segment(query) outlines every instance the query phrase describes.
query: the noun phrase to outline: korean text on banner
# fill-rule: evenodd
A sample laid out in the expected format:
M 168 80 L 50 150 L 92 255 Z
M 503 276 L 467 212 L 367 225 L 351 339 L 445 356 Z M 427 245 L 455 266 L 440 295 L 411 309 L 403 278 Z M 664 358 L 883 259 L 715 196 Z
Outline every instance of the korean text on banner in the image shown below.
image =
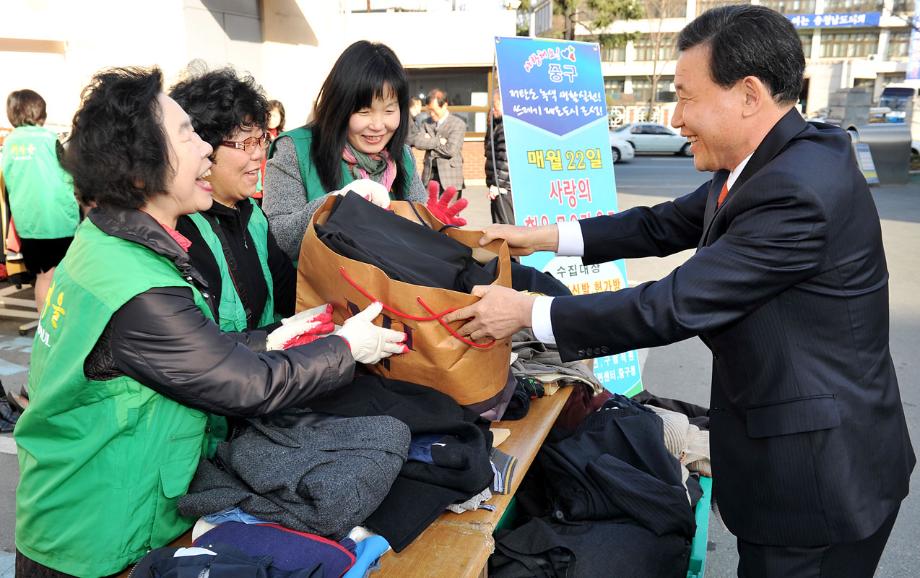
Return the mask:
M 517 37 L 498 37 L 496 41 L 496 58 L 510 173 L 514 194 L 514 211 L 517 225 L 536 226 L 615 213 L 617 209 L 616 189 L 608 133 L 607 110 L 598 44 Z M 523 263 L 553 274 L 577 294 L 619 290 L 628 284 L 624 261 L 586 266 L 577 258 L 538 253 L 524 258 Z M 642 390 L 639 361 L 635 351 L 595 360 L 595 373 L 608 390 L 629 395 Z M 606 323 L 614 320 L 593 319 L 585 322 Z

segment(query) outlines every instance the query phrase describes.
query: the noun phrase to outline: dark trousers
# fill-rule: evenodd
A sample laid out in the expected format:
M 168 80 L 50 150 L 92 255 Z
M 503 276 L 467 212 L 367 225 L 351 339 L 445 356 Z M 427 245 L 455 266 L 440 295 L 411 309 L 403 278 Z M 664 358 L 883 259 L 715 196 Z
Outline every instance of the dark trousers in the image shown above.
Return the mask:
M 760 545 L 738 539 L 739 562 L 738 577 L 744 578 L 872 578 L 898 514 L 900 505 L 873 535 L 858 541 L 815 547 L 789 547 Z
M 446 188 L 441 182 L 438 169 L 437 164 L 433 158 L 431 164 L 431 169 L 429 181 L 434 181 L 438 183 L 441 189 L 442 194 Z M 457 190 L 456 196 L 455 194 L 454 200 L 458 200 L 462 198 L 463 189 L 462 187 Z M 423 183 L 427 190 L 428 183 Z

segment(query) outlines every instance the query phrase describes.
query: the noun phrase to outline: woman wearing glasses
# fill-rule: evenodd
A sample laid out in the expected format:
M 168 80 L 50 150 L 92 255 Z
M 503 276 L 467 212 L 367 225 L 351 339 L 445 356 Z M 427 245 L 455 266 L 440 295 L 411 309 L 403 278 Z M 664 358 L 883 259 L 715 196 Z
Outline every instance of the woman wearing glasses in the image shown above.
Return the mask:
M 209 210 L 179 218 L 178 230 L 191 241 L 189 253 L 193 265 L 204 277 L 219 306 L 219 324 L 224 331 L 245 331 L 269 326 L 294 312 L 296 275 L 291 262 L 278 247 L 262 211 L 253 199 L 268 138 L 266 127 L 269 105 L 260 88 L 251 76 L 240 78 L 232 68 L 224 68 L 187 79 L 172 88 L 170 95 L 188 114 L 195 130 L 204 141 L 213 147 L 211 174 L 207 178 L 214 202 Z

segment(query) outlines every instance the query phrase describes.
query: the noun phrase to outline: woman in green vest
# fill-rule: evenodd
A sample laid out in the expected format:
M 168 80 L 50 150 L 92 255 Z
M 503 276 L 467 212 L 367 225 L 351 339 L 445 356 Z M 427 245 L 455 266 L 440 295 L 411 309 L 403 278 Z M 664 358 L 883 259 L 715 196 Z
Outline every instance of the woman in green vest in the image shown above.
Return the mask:
M 270 327 L 277 321 L 294 314 L 296 275 L 291 262 L 280 249 L 270 231 L 264 214 L 253 199 L 267 142 L 266 127 L 269 105 L 260 88 L 251 76 L 240 78 L 232 68 L 223 68 L 186 79 L 173 87 L 169 94 L 188 114 L 196 133 L 213 148 L 211 174 L 207 177 L 214 202 L 210 209 L 179 218 L 177 230 L 192 242 L 189 252 L 192 264 L 204 277 L 214 298 L 219 304 L 219 324 L 225 331 L 241 331 Z
M 15 428 L 21 479 L 16 494 L 16 576 L 95 577 L 111 575 L 186 532 L 194 521 L 180 516 L 175 503 L 186 492 L 200 459 L 209 454 L 222 430 L 222 416 L 249 417 L 307 405 L 312 398 L 352 382 L 355 362 L 371 363 L 405 349 L 403 333 L 375 327 L 370 321 L 380 313 L 379 302 L 349 319 L 335 335 L 280 351 L 264 351 L 265 342 L 247 334 L 223 332 L 213 321 L 214 304 L 204 279 L 188 260 L 188 241 L 174 229 L 179 216 L 209 209 L 212 203 L 209 175 L 212 149 L 194 131 L 186 113 L 162 91 L 159 69 L 114 69 L 97 74 L 83 94 L 83 103 L 76 114 L 64 162 L 82 202 L 93 208 L 78 229 L 69 251 L 57 268 L 33 346 L 29 382 L 31 402 Z
M 263 207 L 272 231 L 285 253 L 294 261 L 298 259 L 301 243 L 311 217 L 328 195 L 342 192 L 355 180 L 370 179 L 382 185 L 383 194 L 358 192 L 376 204 L 385 206 L 390 199 L 427 202 L 429 209 L 445 223 L 462 225 L 466 222 L 456 216 L 468 203 L 461 199 L 445 211 L 448 195 L 441 200 L 427 192 L 416 171 L 414 160 L 406 142 L 409 131 L 409 91 L 406 73 L 394 52 L 383 44 L 359 41 L 347 48 L 338 59 L 321 87 L 314 106 L 313 121 L 307 125 L 281 134 L 272 144 L 266 168 Z
M 56 134 L 43 126 L 47 117 L 45 100 L 37 93 L 27 89 L 12 92 L 7 98 L 7 117 L 15 128 L 5 139 L 2 166 L 13 221 L 21 241 L 21 251 L 25 267 L 36 276 L 35 287 L 36 308 L 41 312 L 54 270 L 65 254 L 71 242 L 79 220 L 79 212 L 71 180 L 60 165 L 59 159 L 62 148 Z

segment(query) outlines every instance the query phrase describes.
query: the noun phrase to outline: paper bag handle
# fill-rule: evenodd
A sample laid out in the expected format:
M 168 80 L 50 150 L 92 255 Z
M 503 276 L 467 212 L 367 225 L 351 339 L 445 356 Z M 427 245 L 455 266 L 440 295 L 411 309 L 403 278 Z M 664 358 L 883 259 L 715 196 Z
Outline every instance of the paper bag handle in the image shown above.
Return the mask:
M 486 343 L 480 344 L 466 338 L 460 335 L 443 320 L 443 316 L 458 309 L 456 308 L 450 308 L 440 313 L 435 313 L 424 301 L 420 296 L 416 297 L 417 302 L 431 315 L 427 317 L 412 315 L 398 310 L 381 301 L 374 296 L 350 277 L 344 267 L 340 267 L 339 272 L 343 279 L 351 285 L 356 290 L 372 302 L 380 302 L 384 310 L 398 317 L 420 322 L 437 320 L 449 333 L 452 336 L 467 345 L 479 349 L 489 349 L 495 345 L 496 341 L 494 339 Z

